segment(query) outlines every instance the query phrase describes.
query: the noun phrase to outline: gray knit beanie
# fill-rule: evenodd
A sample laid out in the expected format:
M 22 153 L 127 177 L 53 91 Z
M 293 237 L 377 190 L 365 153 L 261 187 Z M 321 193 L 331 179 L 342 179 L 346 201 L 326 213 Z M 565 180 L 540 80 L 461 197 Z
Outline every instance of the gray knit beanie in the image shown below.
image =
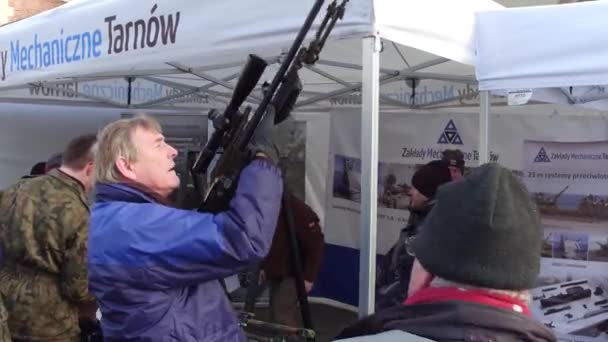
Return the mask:
M 540 268 L 540 257 L 543 235 L 538 211 L 525 186 L 517 176 L 507 169 L 496 164 L 484 164 L 462 180 L 445 184 L 440 187 L 436 196 L 437 202 L 427 217 L 417 237 L 412 243 L 412 248 L 417 258 L 427 271 L 444 279 L 475 286 L 497 289 L 516 290 L 529 289 L 533 287 Z

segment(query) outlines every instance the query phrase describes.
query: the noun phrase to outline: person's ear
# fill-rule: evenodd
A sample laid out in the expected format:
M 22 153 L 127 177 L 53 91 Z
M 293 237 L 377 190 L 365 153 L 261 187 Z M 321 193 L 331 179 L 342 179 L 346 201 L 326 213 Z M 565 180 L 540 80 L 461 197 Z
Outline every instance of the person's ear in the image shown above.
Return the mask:
M 84 170 L 87 177 L 91 177 L 94 174 L 95 170 L 94 162 L 93 161 L 89 161 L 85 166 Z
M 136 173 L 132 166 L 132 165 L 127 159 L 123 157 L 119 157 L 115 162 L 115 166 L 121 175 L 125 178 L 132 181 L 136 181 Z

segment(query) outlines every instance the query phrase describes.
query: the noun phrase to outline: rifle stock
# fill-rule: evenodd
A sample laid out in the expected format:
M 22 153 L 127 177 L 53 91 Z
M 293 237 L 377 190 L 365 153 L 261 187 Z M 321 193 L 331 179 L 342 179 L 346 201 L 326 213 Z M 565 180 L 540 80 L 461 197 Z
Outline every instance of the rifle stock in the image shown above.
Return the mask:
M 230 102 L 222 115 L 215 115 L 215 111 L 209 112 L 209 118 L 213 120 L 213 125 L 216 130 L 199 154 L 192 168 L 192 172 L 200 174 L 206 173 L 209 166 L 219 147 L 228 145 L 231 139 L 239 134 L 238 129 L 242 120 L 241 115 L 238 110 L 247 97 L 255 87 L 259 81 L 267 65 L 265 60 L 255 55 L 249 55 L 248 61 L 244 67 L 238 80 Z
M 226 146 L 211 173 L 210 177 L 212 181 L 205 196 L 199 208 L 200 211 L 215 213 L 221 212 L 227 208 L 229 200 L 233 197 L 241 170 L 245 167 L 250 158 L 248 151 L 243 151 L 239 148 L 238 141 L 247 123 L 247 119 L 252 107 L 247 107 L 244 112 L 237 118 L 232 119 L 233 128 L 229 134 L 226 134 L 225 139 L 227 139 Z

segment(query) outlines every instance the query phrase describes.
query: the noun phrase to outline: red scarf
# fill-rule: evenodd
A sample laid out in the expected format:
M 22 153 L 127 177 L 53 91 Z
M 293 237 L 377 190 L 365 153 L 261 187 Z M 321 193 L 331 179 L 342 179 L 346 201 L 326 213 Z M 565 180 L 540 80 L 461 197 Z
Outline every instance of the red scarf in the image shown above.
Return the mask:
M 415 293 L 404 301 L 403 305 L 421 304 L 448 301 L 459 301 L 476 303 L 504 309 L 524 314 L 531 317 L 531 312 L 525 303 L 512 297 L 480 290 L 475 290 L 463 289 L 452 287 L 434 288 L 430 287 L 421 290 Z

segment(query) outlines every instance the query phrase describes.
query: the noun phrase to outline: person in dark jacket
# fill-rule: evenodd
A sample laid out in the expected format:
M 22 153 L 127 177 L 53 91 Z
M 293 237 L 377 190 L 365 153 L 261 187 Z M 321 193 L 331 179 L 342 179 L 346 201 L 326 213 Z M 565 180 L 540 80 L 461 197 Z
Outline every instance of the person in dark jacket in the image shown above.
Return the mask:
M 461 181 L 448 183 L 439 188 L 436 203 L 419 234 L 408 244 L 408 250 L 415 258 L 410 281 L 408 297 L 403 304 L 379 312 L 361 320 L 342 331 L 338 338 L 372 335 L 393 330 L 399 330 L 436 341 L 475 341 L 479 342 L 502 341 L 533 342 L 552 342 L 557 340 L 552 332 L 541 323 L 532 318 L 527 303 L 530 299 L 529 289 L 533 288 L 540 269 L 540 254 L 543 236 L 538 210 L 521 180 L 510 171 L 492 162 L 479 167 Z
M 376 283 L 376 310 L 389 307 L 400 303 L 406 298 L 410 273 L 414 258 L 406 253 L 405 248 L 406 241 L 416 235 L 420 225 L 432 208 L 435 202 L 435 194 L 439 186 L 452 180 L 448 164 L 443 161 L 436 160 L 428 163 L 416 171 L 412 178 L 412 185 L 409 189 L 410 202 L 409 209 L 410 214 L 407 226 L 402 229 L 398 240 L 384 257 L 378 268 Z
M 236 191 L 226 211 L 215 214 L 179 209 L 167 205 L 169 194 L 179 186 L 179 179 L 175 172 L 176 150 L 165 142 L 159 123 L 146 115 L 109 123 L 99 134 L 99 146 L 96 164 L 96 197 L 91 216 L 88 264 L 91 291 L 98 301 L 102 315 L 101 324 L 105 341 L 245 341 L 244 335 L 220 280 L 241 271 L 264 258 L 268 253 L 277 222 L 283 189 L 281 172 L 277 166 L 278 152 L 270 137 L 274 128 L 274 111 L 269 109 L 254 136 L 250 148 L 255 157 L 241 172 Z
M 21 179 L 25 179 L 34 178 L 45 174 L 45 168 L 46 162 L 43 161 L 35 163 L 30 170 L 30 174 L 22 176 Z
M 262 278 L 266 281 L 269 286 L 270 305 L 272 320 L 277 323 L 292 326 L 300 326 L 301 322 L 294 273 L 291 263 L 292 259 L 287 220 L 284 211 L 281 210 L 275 235 L 268 255 L 263 264 Z M 288 196 L 295 224 L 295 234 L 299 249 L 306 292 L 309 293 L 313 287 L 321 266 L 324 249 L 324 237 L 317 214 L 304 202 L 290 192 Z

